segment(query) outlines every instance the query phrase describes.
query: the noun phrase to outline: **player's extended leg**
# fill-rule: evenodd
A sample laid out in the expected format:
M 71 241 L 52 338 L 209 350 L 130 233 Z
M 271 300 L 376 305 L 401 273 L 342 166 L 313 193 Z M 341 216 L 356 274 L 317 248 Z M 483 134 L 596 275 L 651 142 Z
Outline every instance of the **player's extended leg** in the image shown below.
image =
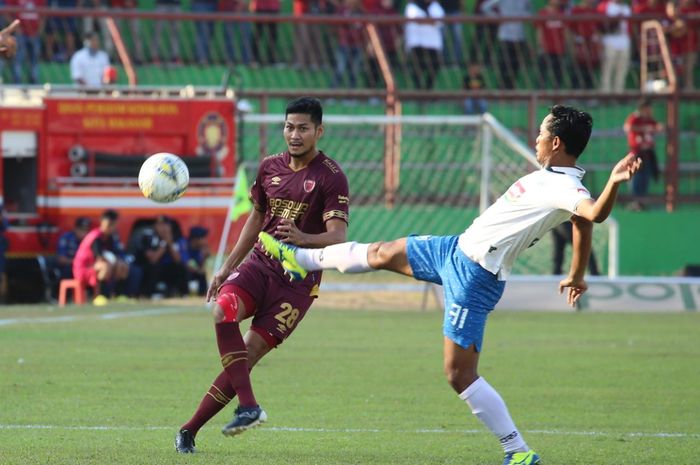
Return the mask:
M 409 276 L 413 276 L 407 255 L 407 238 L 386 242 L 377 242 L 369 244 L 363 244 L 355 242 L 347 242 L 316 249 L 305 249 L 281 242 L 264 232 L 260 232 L 259 238 L 266 252 L 281 263 L 286 273 L 294 280 L 305 278 L 308 271 L 312 271 L 324 269 L 336 269 L 344 273 L 360 273 L 383 269 Z
M 505 457 L 503 465 L 534 465 L 540 463 L 539 456 L 528 447 L 515 425 L 509 413 L 505 403 L 496 390 L 488 384 L 484 378 L 480 377 L 477 372 L 479 353 L 473 344 L 465 349 L 445 336 L 444 341 L 444 369 L 448 382 L 458 394 L 460 398 L 468 404 L 472 412 L 499 440 L 505 452 Z
M 222 433 L 226 435 L 235 435 L 257 426 L 267 420 L 267 415 L 258 404 L 254 396 L 249 374 L 248 351 L 240 330 L 239 322 L 252 315 L 254 306 L 252 298 L 243 291 L 232 286 L 224 285 L 220 291 L 213 311 L 217 341 L 223 367 L 228 376 L 232 387 L 238 395 L 239 401 L 233 420 L 222 429 Z
M 181 453 L 195 453 L 195 438 L 199 430 L 212 418 L 218 413 L 236 396 L 236 392 L 231 384 L 227 373 L 224 369 L 214 381 L 202 399 L 194 414 L 189 421 L 182 425 L 176 437 L 175 446 L 177 451 Z M 248 353 L 248 366 L 252 369 L 262 357 L 269 353 L 272 348 L 257 332 L 248 330 L 245 335 L 244 339 Z

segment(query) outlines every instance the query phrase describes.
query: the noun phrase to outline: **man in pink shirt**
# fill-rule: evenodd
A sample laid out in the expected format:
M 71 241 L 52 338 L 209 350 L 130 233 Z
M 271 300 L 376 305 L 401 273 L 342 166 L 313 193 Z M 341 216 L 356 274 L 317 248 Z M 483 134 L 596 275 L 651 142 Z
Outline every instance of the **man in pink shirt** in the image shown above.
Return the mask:
M 113 210 L 107 210 L 102 213 L 99 226 L 90 231 L 81 242 L 73 262 L 73 276 L 85 286 L 94 288 L 96 297 L 93 302 L 96 305 L 107 305 L 107 295 L 113 293 L 114 287 L 112 283 L 116 283 L 117 287 L 123 287 L 129 271 L 127 263 L 123 260 L 124 254 L 123 248 L 116 232 L 116 228 L 118 220 L 118 213 Z

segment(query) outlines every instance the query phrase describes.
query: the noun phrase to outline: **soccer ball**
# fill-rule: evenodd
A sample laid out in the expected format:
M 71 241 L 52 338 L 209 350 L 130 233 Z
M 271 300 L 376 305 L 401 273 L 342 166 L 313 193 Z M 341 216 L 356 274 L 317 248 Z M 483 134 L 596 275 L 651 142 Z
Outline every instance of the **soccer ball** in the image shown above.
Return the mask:
M 189 181 L 189 172 L 187 166 L 178 156 L 168 153 L 157 153 L 147 158 L 141 166 L 138 178 L 139 187 L 144 196 L 156 202 L 163 203 L 173 202 L 182 196 L 187 188 Z

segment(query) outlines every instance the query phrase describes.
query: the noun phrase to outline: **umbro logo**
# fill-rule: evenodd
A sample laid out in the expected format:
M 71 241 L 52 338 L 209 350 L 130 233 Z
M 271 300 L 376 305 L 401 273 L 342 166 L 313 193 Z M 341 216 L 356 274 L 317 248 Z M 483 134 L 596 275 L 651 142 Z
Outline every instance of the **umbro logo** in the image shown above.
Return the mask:
M 278 176 L 274 176 L 276 177 L 271 178 L 271 185 L 276 186 L 280 184 L 281 180 L 282 179 Z

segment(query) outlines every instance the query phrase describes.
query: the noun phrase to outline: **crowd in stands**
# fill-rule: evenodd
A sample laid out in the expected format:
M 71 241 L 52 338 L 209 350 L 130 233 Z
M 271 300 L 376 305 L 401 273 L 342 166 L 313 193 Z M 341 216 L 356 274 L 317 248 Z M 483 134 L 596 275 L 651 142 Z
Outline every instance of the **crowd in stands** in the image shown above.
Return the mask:
M 104 305 L 112 298 L 159 298 L 173 296 L 184 296 L 190 294 L 205 295 L 207 288 L 205 263 L 210 254 L 207 241 L 208 229 L 194 225 L 187 236 L 183 235 L 176 220 L 165 216 L 160 216 L 151 221 L 140 223 L 133 231 L 125 248 L 117 232 L 119 216 L 115 210 L 106 210 L 95 225 L 90 218 L 80 217 L 76 219 L 72 230 L 64 232 L 59 237 L 54 264 L 57 279 L 77 279 L 91 291 L 94 305 Z
M 279 15 L 282 10 L 281 0 L 191 0 L 187 12 L 249 14 L 252 22 L 200 20 L 194 23 L 192 41 L 188 40 L 184 22 L 155 18 L 153 27 L 143 28 L 143 19 L 128 18 L 117 21 L 136 65 L 148 63 L 178 65 L 188 61 L 203 65 L 217 62 L 236 63 L 253 67 L 268 65 L 317 68 L 330 62 L 333 68 L 330 86 L 359 86 L 360 72 L 369 86 L 381 84 L 380 73 L 361 22 L 351 22 L 325 27 L 305 22 L 300 18 L 311 15 L 331 15 L 336 17 L 401 15 L 423 21 L 380 26 L 380 39 L 392 65 L 401 57 L 408 67 L 412 85 L 418 89 L 432 89 L 441 66 L 456 66 L 473 76 L 486 70 L 474 70 L 473 66 L 489 67 L 497 77 L 494 88 L 517 89 L 521 70 L 535 63 L 540 71 L 538 86 L 543 87 L 568 83 L 577 88 L 594 88 L 594 73 L 600 73 L 600 90 L 619 91 L 623 89 L 632 62 L 638 54 L 639 30 L 628 18 L 633 14 L 642 14 L 662 20 L 683 85 L 687 88 L 693 87 L 693 70 L 697 62 L 699 22 L 688 22 L 687 16 L 700 13 L 700 0 L 675 0 L 667 3 L 662 0 L 633 0 L 630 6 L 623 0 L 549 0 L 537 11 L 530 0 L 478 0 L 468 10 L 460 0 L 328 0 L 292 0 L 292 14 L 300 19 L 291 25 L 294 40 L 288 44 L 293 56 L 286 53 L 287 43 L 279 43 L 282 23 L 255 19 L 260 15 Z M 103 18 L 61 16 L 41 17 L 35 12 L 37 7 L 112 9 L 116 11 L 138 11 L 142 6 L 135 0 L 0 0 L 0 4 L 25 8 L 17 16 L 22 20 L 17 57 L 10 66 L 14 82 L 40 83 L 39 60 L 69 62 L 75 54 L 100 56 L 101 73 L 95 72 L 96 81 L 75 79 L 76 84 L 98 85 L 111 80 L 104 78 L 104 69 L 115 56 L 115 48 Z M 445 22 L 446 18 L 463 14 L 502 18 L 500 23 L 479 23 L 473 31 L 460 22 Z M 153 11 L 166 14 L 183 13 L 182 1 L 156 0 Z M 564 22 L 552 15 L 598 15 L 611 20 Z M 222 46 L 214 46 L 216 28 L 221 28 Z M 98 30 L 105 50 L 95 53 Z M 531 16 L 533 21 L 507 19 Z M 148 28 L 148 40 L 140 36 Z M 192 42 L 194 51 L 184 50 Z M 85 48 L 77 47 L 84 38 Z M 531 32 L 537 43 L 530 42 Z

